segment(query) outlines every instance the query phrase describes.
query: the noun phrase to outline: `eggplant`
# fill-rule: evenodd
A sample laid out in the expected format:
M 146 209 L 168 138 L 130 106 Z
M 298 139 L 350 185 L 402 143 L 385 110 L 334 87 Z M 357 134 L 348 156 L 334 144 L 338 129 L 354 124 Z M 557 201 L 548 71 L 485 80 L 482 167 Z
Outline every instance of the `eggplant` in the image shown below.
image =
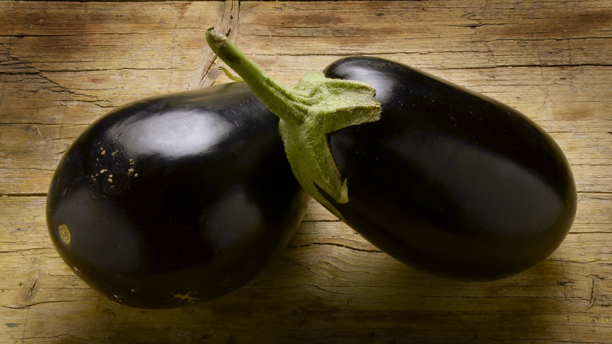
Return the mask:
M 330 148 L 342 176 L 348 180 L 350 201 L 344 204 L 334 203 L 346 223 L 379 248 L 401 261 L 424 271 L 438 275 L 467 280 L 494 280 L 514 275 L 543 260 L 559 247 L 571 228 L 577 208 L 577 197 L 574 179 L 567 159 L 552 137 L 527 117 L 507 105 L 404 65 L 384 59 L 369 57 L 351 57 L 336 61 L 325 69 L 325 75 L 330 78 L 358 80 L 372 84 L 382 105 L 381 119 L 377 122 L 346 128 L 329 135 Z
M 348 57 L 334 62 L 321 73 L 309 72 L 292 91 L 276 83 L 225 38 L 211 29 L 207 34 L 209 44 L 215 53 L 245 80 L 259 99 L 280 118 L 280 131 L 285 143 L 287 155 L 297 179 L 313 197 L 378 248 L 410 266 L 435 275 L 461 280 L 482 281 L 501 279 L 525 270 L 546 258 L 561 244 L 572 226 L 577 206 L 576 187 L 569 164 L 562 151 L 549 134 L 524 115 L 502 103 L 396 62 L 372 57 Z
M 134 102 L 108 113 L 84 131 L 73 143 L 62 158 L 53 177 L 47 199 L 47 220 L 50 237 L 61 257 L 79 277 L 104 296 L 125 305 L 141 308 L 167 308 L 214 299 L 230 292 L 253 280 L 286 244 L 300 223 L 309 199 L 293 176 L 277 131 L 278 120 L 249 90 L 244 83 L 233 83 L 155 97 Z

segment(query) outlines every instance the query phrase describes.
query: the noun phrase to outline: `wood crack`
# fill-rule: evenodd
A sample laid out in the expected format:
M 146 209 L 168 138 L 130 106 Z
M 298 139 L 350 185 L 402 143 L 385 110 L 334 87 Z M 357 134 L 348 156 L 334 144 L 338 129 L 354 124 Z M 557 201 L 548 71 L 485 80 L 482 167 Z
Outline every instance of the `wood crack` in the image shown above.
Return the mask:
M 47 193 L 6 193 L 4 194 L 0 194 L 0 197 L 47 197 Z M 48 170 L 46 171 L 50 171 L 52 170 Z
M 78 69 L 62 69 L 52 70 L 54 69 L 42 70 L 36 69 L 31 66 L 29 67 L 35 69 L 35 71 L 0 71 L 0 75 L 41 75 L 41 73 L 72 73 L 89 72 L 112 71 L 165 71 L 178 68 L 165 67 L 153 68 L 150 67 L 146 68 L 129 67 L 119 68 L 100 68 Z
M 342 221 L 338 219 L 316 219 L 312 220 L 303 220 L 302 223 L 342 223 Z
M 383 253 L 383 251 L 374 249 L 365 249 L 357 248 L 346 245 L 335 243 L 325 243 L 315 242 L 317 243 L 312 243 L 300 245 L 287 245 L 286 248 L 292 249 L 296 249 L 313 246 L 333 246 L 351 250 L 354 251 L 360 252 L 375 253 Z
M 7 251 L 0 251 L 0 254 L 8 254 L 20 252 L 40 251 L 45 251 L 49 250 L 53 252 L 54 248 L 46 247 L 34 247 L 36 248 L 18 249 Z
M 595 302 L 595 295 L 594 297 L 595 291 L 595 279 L 593 278 L 591 278 L 591 287 L 589 303 L 588 302 L 587 310 L 588 310 L 594 306 Z
M 200 61 L 199 66 L 192 80 L 189 84 L 189 89 L 197 89 L 210 86 L 214 83 L 215 79 L 220 75 L 219 63 L 221 62 L 207 45 L 203 48 L 202 61 Z M 226 0 L 225 2 L 224 11 L 220 26 L 218 28 L 219 31 L 225 33 L 231 41 L 235 41 L 235 37 L 238 35 L 240 4 L 239 0 Z
M 8 309 L 28 309 L 31 307 L 44 304 L 56 304 L 63 303 L 78 302 L 83 300 L 55 300 L 53 301 L 45 301 L 37 302 L 29 304 L 21 305 L 6 305 L 0 306 L 0 307 Z
M 596 63 L 591 63 L 563 64 L 557 64 L 540 63 L 536 64 L 517 64 L 515 65 L 509 64 L 490 66 L 467 67 L 455 68 L 457 67 L 443 68 L 439 69 L 446 70 L 480 70 L 502 68 L 543 68 L 564 68 L 587 67 L 612 67 L 612 64 Z

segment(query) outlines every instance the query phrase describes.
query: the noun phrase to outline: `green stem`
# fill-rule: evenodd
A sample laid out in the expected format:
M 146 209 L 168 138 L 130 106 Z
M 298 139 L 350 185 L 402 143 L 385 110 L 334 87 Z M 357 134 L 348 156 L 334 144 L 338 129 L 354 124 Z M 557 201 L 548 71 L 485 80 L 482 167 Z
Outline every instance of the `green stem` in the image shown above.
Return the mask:
M 208 44 L 218 57 L 222 60 L 244 80 L 254 94 L 266 107 L 280 118 L 279 131 L 285 145 L 286 154 L 296 178 L 308 193 L 340 218 L 341 214 L 320 190 L 322 190 L 337 203 L 348 203 L 348 194 L 347 181 L 342 179 L 332 156 L 327 139 L 328 134 L 349 126 L 362 124 L 379 120 L 381 112 L 379 102 L 374 99 L 375 90 L 372 85 L 357 81 L 326 78 L 322 72 L 308 72 L 299 82 L 295 89 L 290 89 L 275 81 L 262 69 L 247 57 L 223 35 L 211 28 L 207 30 L 206 37 Z
M 303 116 L 299 116 L 308 110 L 299 104 L 301 104 L 300 100 L 295 100 L 299 95 L 293 94 L 290 89 L 279 83 L 268 75 L 264 70 L 251 60 L 246 57 L 234 44 L 230 42 L 226 36 L 217 32 L 214 28 L 209 28 L 206 33 L 206 38 L 209 45 L 216 55 L 222 60 L 244 80 L 249 86 L 255 95 L 274 113 L 282 119 L 286 121 L 301 121 Z

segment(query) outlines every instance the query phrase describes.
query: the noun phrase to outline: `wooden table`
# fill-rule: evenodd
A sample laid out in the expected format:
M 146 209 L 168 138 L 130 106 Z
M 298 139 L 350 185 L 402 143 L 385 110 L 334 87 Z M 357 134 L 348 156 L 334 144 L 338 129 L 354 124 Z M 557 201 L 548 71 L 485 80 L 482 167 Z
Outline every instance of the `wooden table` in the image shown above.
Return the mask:
M 612 10 L 611 1 L 527 0 L 433 0 L 397 2 L 132 2 L 126 3 L 1 1 L 0 10 L 0 343 L 449 343 L 453 342 L 562 343 L 612 343 Z M 146 96 L 228 82 L 205 42 L 204 31 L 213 25 L 228 33 L 241 49 L 282 82 L 292 87 L 307 70 L 320 70 L 341 56 L 362 54 L 379 56 L 406 63 L 505 102 L 531 117 L 555 138 L 572 164 L 579 192 L 579 208 L 572 231 L 560 248 L 549 259 L 514 277 L 488 283 L 465 283 L 436 278 L 413 270 L 382 253 L 318 205 L 313 204 L 300 228 L 280 257 L 257 279 L 238 291 L 211 302 L 168 310 L 142 310 L 129 308 L 99 297 L 66 267 L 48 240 L 45 219 L 45 196 L 54 169 L 69 144 L 92 121 L 120 104 Z

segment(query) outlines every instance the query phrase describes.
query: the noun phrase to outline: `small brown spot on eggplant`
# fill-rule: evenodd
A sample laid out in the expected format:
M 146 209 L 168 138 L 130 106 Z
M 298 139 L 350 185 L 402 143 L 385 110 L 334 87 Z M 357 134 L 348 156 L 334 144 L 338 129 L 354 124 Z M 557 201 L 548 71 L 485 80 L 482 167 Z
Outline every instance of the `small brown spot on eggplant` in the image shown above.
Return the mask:
M 192 297 L 189 295 L 193 292 L 189 292 L 185 294 L 179 294 L 171 293 L 172 297 L 173 298 L 169 301 L 173 301 L 178 300 L 179 302 L 184 301 L 185 301 L 188 303 L 194 303 L 201 300 L 198 298 Z
M 69 227 L 65 224 L 59 224 L 58 227 L 58 231 L 61 241 L 67 245 L 69 245 L 71 241 L 71 233 Z

